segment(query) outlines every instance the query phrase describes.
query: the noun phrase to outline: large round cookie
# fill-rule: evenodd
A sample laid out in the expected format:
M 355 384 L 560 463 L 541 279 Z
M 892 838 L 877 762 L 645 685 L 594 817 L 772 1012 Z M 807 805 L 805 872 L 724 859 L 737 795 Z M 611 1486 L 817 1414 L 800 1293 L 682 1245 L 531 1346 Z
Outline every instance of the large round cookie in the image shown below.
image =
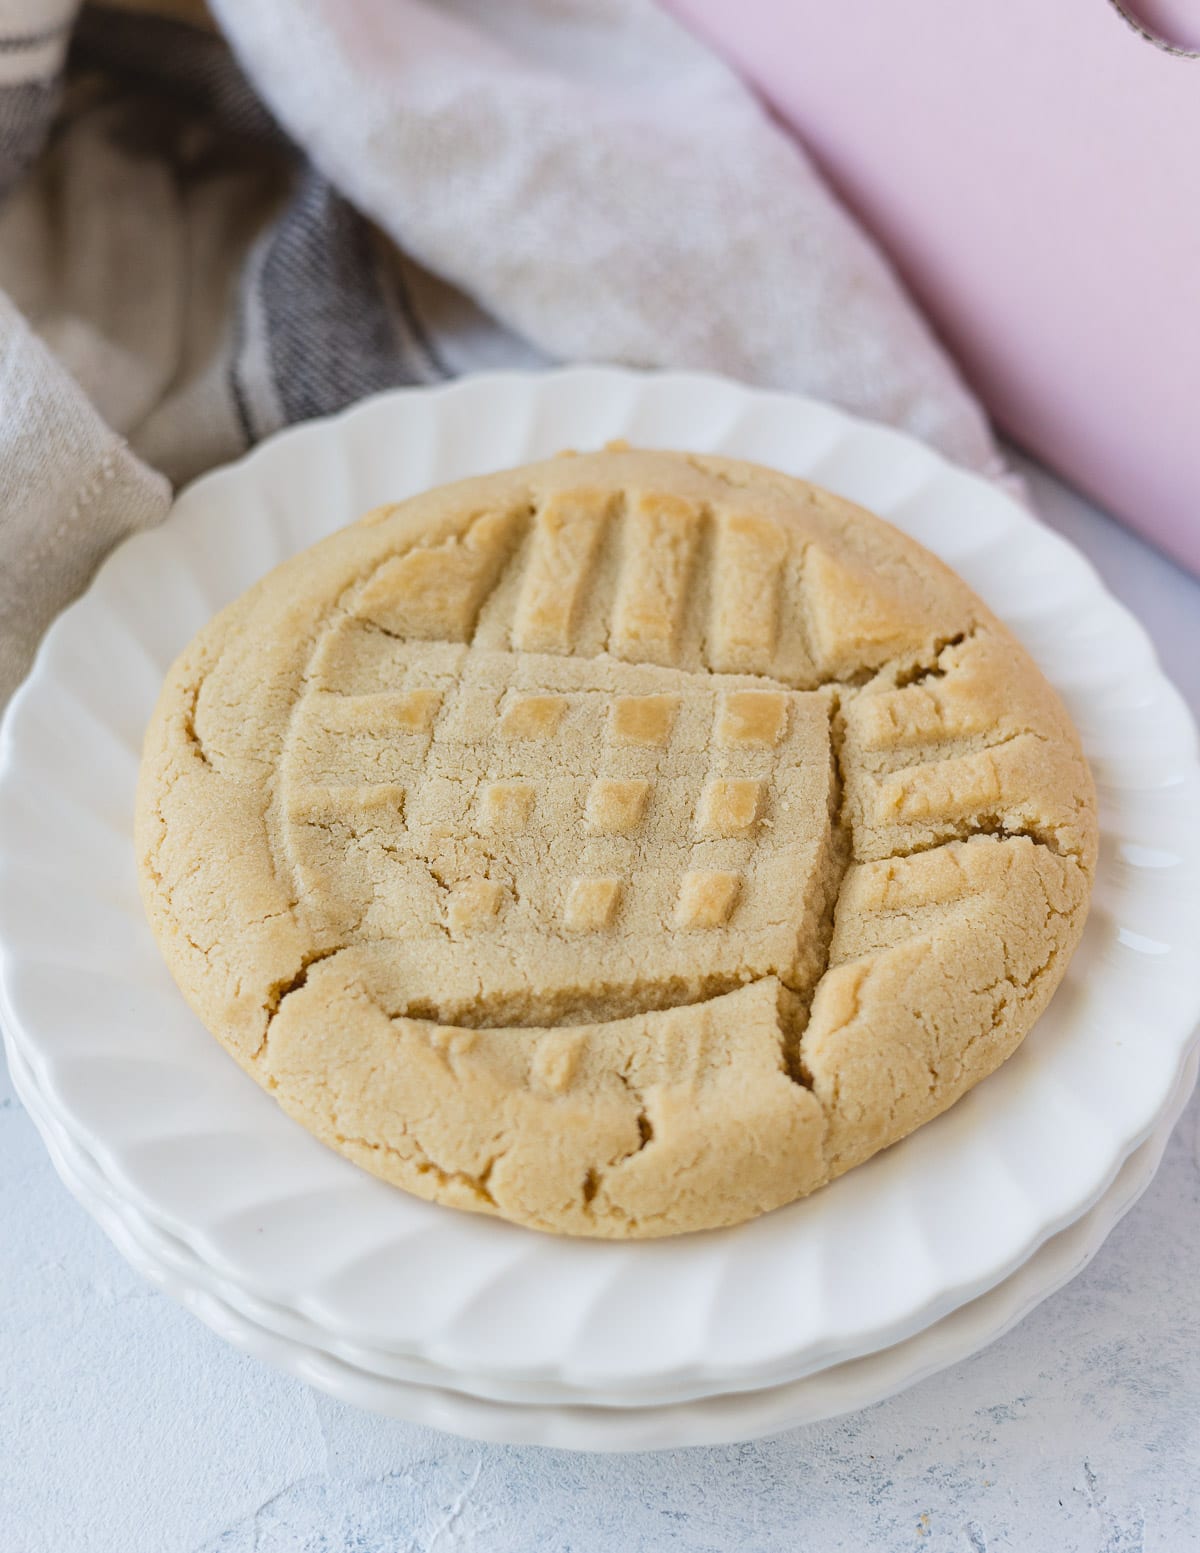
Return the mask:
M 1097 846 L 1092 781 L 1063 707 L 1020 647 L 958 578 L 906 536 L 827 492 L 752 465 L 714 458 L 613 450 L 466 481 L 375 512 L 277 569 L 209 624 L 172 668 L 146 738 L 136 837 L 148 917 L 182 990 L 212 1032 L 293 1117 L 362 1166 L 421 1196 L 555 1232 L 612 1237 L 655 1236 L 734 1223 L 804 1195 L 938 1114 L 1010 1055 L 1048 1001 L 1082 929 Z

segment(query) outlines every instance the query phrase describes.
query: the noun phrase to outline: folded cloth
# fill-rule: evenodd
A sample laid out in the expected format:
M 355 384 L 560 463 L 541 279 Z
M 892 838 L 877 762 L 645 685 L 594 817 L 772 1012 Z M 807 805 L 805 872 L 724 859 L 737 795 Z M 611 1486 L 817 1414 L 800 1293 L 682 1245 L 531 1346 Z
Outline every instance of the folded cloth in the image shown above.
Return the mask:
M 212 0 L 211 15 L 193 0 L 142 0 L 78 9 L 77 0 L 3 0 L 0 22 L 0 284 L 10 299 L 0 318 L 0 705 L 26 667 L 39 634 L 119 538 L 162 519 L 172 483 L 187 479 L 279 428 L 396 384 L 429 383 L 481 368 L 588 359 L 719 371 L 762 385 L 804 391 L 911 431 L 974 469 L 998 467 L 985 419 L 878 251 L 845 215 L 805 158 L 722 63 L 649 0 Z

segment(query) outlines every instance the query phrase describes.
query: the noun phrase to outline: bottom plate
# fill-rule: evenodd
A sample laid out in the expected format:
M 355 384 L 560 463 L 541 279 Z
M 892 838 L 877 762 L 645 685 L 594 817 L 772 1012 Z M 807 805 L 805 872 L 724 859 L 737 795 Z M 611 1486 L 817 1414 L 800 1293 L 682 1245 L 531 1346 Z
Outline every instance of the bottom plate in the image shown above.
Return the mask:
M 647 1450 L 732 1443 L 819 1421 L 874 1404 L 989 1345 L 1086 1266 L 1120 1218 L 1148 1186 L 1195 1083 L 1200 1052 L 1192 1054 L 1150 1137 L 1128 1158 L 1103 1196 L 1086 1215 L 1048 1241 L 1007 1280 L 913 1337 L 891 1347 L 780 1386 L 669 1405 L 632 1407 L 517 1403 L 490 1400 L 433 1384 L 420 1384 L 384 1376 L 256 1322 L 206 1287 L 208 1273 L 199 1260 L 189 1274 L 174 1252 L 168 1262 L 155 1246 L 156 1231 L 136 1210 L 120 1200 L 55 1117 L 12 1041 L 5 1041 L 13 1083 L 43 1137 L 60 1177 L 132 1265 L 234 1346 L 308 1382 L 340 1400 L 389 1416 L 490 1442 L 605 1451 Z

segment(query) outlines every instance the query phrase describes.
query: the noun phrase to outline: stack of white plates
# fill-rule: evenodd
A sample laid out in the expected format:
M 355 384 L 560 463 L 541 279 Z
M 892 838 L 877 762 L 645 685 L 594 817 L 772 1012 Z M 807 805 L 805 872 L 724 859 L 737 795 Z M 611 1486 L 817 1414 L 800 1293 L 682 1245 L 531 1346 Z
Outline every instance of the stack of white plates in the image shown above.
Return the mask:
M 50 633 L 0 735 L 0 1007 L 14 1079 L 65 1181 L 133 1263 L 231 1341 L 350 1402 L 484 1439 L 628 1450 L 739 1439 L 861 1407 L 985 1345 L 1080 1268 L 1150 1178 L 1196 1074 L 1191 1040 L 1200 1009 L 1200 784 L 1195 729 L 1142 632 L 1078 554 L 995 488 L 951 468 L 918 443 L 812 403 L 701 377 L 583 369 L 539 376 L 487 376 L 433 391 L 400 391 L 284 434 L 184 493 L 164 528 L 127 543 Z M 874 509 L 944 557 L 1020 635 L 1073 712 L 1101 794 L 1102 853 L 1087 934 L 1051 1007 L 1013 1060 L 935 1123 L 811 1198 L 734 1230 L 654 1243 L 614 1244 L 559 1240 L 410 1199 L 320 1146 L 234 1066 L 183 1003 L 158 955 L 138 902 L 130 825 L 141 735 L 169 661 L 214 612 L 279 561 L 370 507 L 443 481 L 618 437 L 643 445 L 730 452 L 806 476 Z

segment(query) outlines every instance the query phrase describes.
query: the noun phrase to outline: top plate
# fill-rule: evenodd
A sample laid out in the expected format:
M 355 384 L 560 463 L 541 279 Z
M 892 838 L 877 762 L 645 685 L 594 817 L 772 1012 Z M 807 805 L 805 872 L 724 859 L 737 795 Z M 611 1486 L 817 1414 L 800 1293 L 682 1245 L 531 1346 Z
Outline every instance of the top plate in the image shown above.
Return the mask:
M 456 1372 L 662 1400 L 784 1381 L 905 1338 L 1006 1277 L 1044 1240 L 1094 1203 L 1171 1095 L 1200 1009 L 1200 786 L 1194 726 L 1141 631 L 1080 556 L 992 486 L 951 468 L 918 443 L 812 403 L 703 377 L 579 369 L 540 376 L 498 375 L 383 396 L 332 420 L 292 429 L 184 492 L 163 528 L 127 542 L 53 629 L 5 722 L 0 753 L 0 998 L 13 1035 L 60 1116 L 137 1208 L 232 1280 L 346 1338 Z M 949 561 L 1023 640 L 1067 701 L 1095 770 L 1101 801 L 1102 853 L 1089 929 L 1052 1006 L 1015 1057 L 938 1121 L 811 1198 L 737 1229 L 642 1245 L 560 1241 L 413 1200 L 358 1171 L 296 1127 L 225 1055 L 185 1006 L 157 953 L 138 900 L 130 826 L 141 733 L 170 660 L 209 617 L 277 562 L 370 507 L 445 481 L 611 438 L 753 458 L 819 482 L 877 511 Z

